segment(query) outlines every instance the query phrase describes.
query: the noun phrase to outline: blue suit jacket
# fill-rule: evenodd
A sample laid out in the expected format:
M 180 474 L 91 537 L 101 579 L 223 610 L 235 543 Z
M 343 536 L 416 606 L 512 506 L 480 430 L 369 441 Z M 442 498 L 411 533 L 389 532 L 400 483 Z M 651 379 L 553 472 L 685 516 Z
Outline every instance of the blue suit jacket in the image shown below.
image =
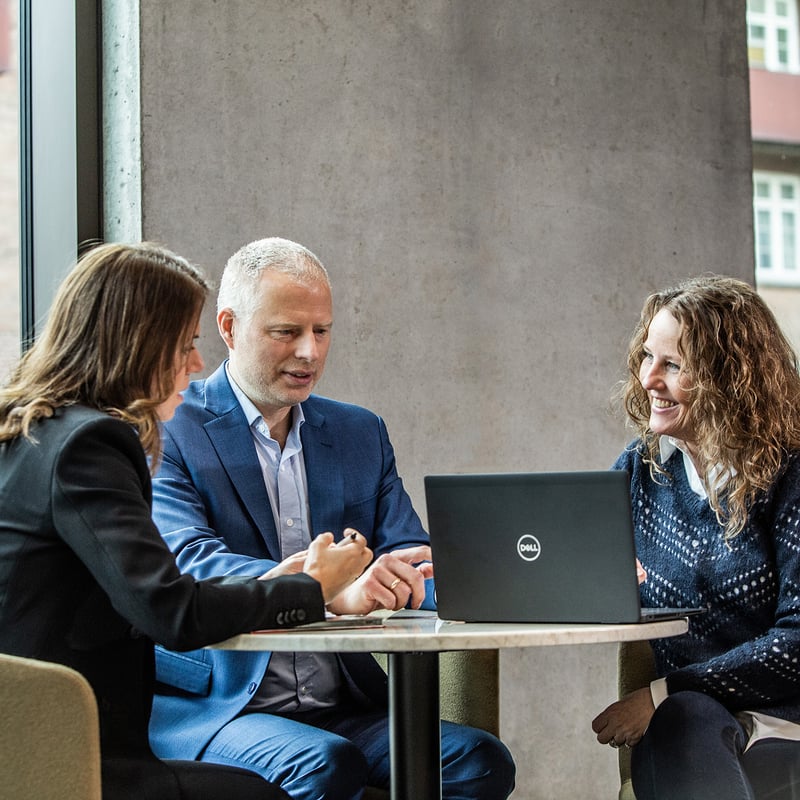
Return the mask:
M 273 516 L 249 426 L 229 384 L 223 364 L 208 380 L 192 382 L 173 419 L 165 425 L 163 462 L 153 484 L 153 517 L 163 537 L 175 555 L 181 570 L 202 578 L 220 575 L 258 576 L 274 566 L 281 556 Z M 364 534 L 376 557 L 399 547 L 428 543 L 428 538 L 397 473 L 393 451 L 384 422 L 366 409 L 312 395 L 302 406 L 305 419 L 301 432 L 309 495 L 311 536 L 330 530 L 339 540 L 345 527 L 352 527 Z M 265 673 L 271 653 L 205 650 L 178 653 L 157 649 L 157 689 L 150 727 L 151 744 L 157 755 L 166 758 L 194 759 L 219 730 L 237 715 L 251 699 Z M 386 676 L 369 654 L 341 654 L 339 658 L 346 684 L 359 703 L 386 706 Z

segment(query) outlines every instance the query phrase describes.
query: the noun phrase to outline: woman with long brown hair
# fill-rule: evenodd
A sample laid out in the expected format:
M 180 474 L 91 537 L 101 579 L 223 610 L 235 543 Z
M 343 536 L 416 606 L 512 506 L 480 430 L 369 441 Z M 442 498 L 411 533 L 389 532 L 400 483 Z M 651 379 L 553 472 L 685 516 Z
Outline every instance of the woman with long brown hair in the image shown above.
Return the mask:
M 64 663 L 85 675 L 96 694 L 100 719 L 103 792 L 105 800 L 135 797 L 139 800 L 204 800 L 227 795 L 239 798 L 284 798 L 283 790 L 244 770 L 194 762 L 160 761 L 150 752 L 148 730 L 154 678 L 153 641 L 178 650 L 200 647 L 252 629 L 285 626 L 284 618 L 310 622 L 324 618 L 324 605 L 361 572 L 372 556 L 360 534 L 334 546 L 332 534 L 323 534 L 312 543 L 300 574 L 264 579 L 229 577 L 199 581 L 181 573 L 150 518 L 151 474 L 160 457 L 159 423 L 172 415 L 190 375 L 204 366 L 194 344 L 208 286 L 198 270 L 168 250 L 151 244 L 99 246 L 85 255 L 60 287 L 42 334 L 23 358 L 0 393 L 0 652 Z

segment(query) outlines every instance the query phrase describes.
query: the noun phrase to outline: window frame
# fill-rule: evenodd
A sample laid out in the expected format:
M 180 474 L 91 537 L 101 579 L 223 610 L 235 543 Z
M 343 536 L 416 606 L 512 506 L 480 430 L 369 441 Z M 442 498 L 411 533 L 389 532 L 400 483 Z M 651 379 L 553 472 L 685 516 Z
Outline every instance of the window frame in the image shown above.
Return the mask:
M 753 209 L 755 268 L 756 281 L 759 286 L 800 286 L 800 202 L 800 175 L 762 170 L 753 170 Z M 760 183 L 769 186 L 769 196 L 764 196 L 758 192 Z M 784 187 L 791 187 L 793 197 L 782 197 Z M 787 215 L 791 215 L 793 223 L 788 230 L 785 224 Z M 791 253 L 787 253 L 787 236 L 791 236 Z M 767 255 L 772 262 L 770 266 L 764 265 Z M 791 259 L 793 266 L 787 264 L 787 258 Z M 765 223 L 769 226 L 769 231 L 764 230 Z
M 100 98 L 100 0 L 64 0 L 54 5 L 20 0 L 19 13 L 20 169 L 20 331 L 23 350 L 32 343 L 52 301 L 57 286 L 74 263 L 82 244 L 97 242 L 102 238 L 102 140 Z

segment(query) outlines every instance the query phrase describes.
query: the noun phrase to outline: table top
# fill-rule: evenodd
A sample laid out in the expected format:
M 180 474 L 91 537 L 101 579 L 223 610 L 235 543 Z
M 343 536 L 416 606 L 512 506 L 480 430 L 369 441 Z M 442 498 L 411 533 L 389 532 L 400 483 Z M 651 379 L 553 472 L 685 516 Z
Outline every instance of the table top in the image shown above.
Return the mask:
M 688 629 L 687 618 L 635 624 L 471 623 L 448 622 L 438 619 L 433 612 L 406 612 L 402 615 L 381 616 L 383 625 L 348 628 L 321 628 L 309 629 L 302 627 L 238 635 L 211 647 L 218 649 L 318 652 L 392 652 L 445 651 L 604 643 L 663 638 L 684 634 Z

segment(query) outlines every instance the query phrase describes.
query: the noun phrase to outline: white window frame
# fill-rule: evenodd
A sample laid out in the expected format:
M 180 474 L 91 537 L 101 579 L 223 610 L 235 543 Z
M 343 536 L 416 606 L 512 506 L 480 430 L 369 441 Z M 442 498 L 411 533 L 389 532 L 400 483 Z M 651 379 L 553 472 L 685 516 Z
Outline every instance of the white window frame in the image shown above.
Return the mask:
M 762 286 L 800 286 L 800 175 L 765 171 L 753 171 L 754 241 L 755 245 L 756 283 Z M 767 186 L 768 196 L 761 196 L 759 185 Z M 785 189 L 791 189 L 792 198 L 784 196 Z M 792 224 L 787 226 L 787 216 L 791 216 Z
M 760 66 L 770 71 L 800 74 L 800 35 L 798 25 L 798 0 L 747 0 L 747 27 L 749 48 L 753 43 L 753 31 L 756 26 L 764 30 L 763 46 L 764 52 L 763 64 L 751 60 L 751 66 Z M 783 46 L 786 51 L 785 64 L 781 59 L 780 54 Z M 780 40 L 781 32 L 785 38 L 783 45 Z

